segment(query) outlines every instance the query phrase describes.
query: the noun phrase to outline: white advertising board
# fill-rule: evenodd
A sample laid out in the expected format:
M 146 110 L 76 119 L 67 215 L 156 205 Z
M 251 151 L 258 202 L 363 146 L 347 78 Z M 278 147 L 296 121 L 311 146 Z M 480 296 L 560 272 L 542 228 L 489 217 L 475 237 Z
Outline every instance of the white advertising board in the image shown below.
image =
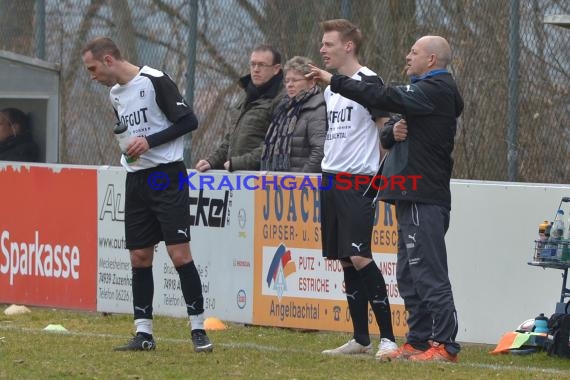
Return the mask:
M 192 254 L 201 278 L 206 316 L 214 316 L 236 322 L 251 323 L 252 314 L 253 264 L 252 236 L 253 232 L 253 191 L 233 191 L 230 184 L 224 185 L 225 174 L 201 174 L 211 183 L 201 190 L 199 176 L 194 172 L 189 172 L 188 183 L 190 187 L 191 243 Z M 131 271 L 128 251 L 125 246 L 124 235 L 124 182 L 126 174 L 122 168 L 103 167 L 98 172 L 98 237 L 99 245 L 97 287 L 97 311 L 132 313 Z M 178 275 L 168 256 L 163 242 L 155 247 L 155 256 L 153 264 L 154 286 L 154 311 L 156 315 L 186 316 L 186 310 L 180 287 Z
M 457 339 L 461 341 L 496 344 L 504 333 L 515 330 L 519 324 L 542 313 L 548 316 L 555 312 L 555 304 L 559 301 L 562 281 L 561 276 L 562 271 L 554 269 L 545 269 L 528 265 L 533 256 L 534 240 L 538 238 L 538 225 L 545 220 L 552 221 L 562 196 L 570 196 L 570 186 L 542 184 L 472 181 L 454 181 L 452 183 L 452 204 L 450 228 L 446 236 L 449 270 L 459 321 L 459 331 Z M 567 218 L 570 205 L 564 205 Z

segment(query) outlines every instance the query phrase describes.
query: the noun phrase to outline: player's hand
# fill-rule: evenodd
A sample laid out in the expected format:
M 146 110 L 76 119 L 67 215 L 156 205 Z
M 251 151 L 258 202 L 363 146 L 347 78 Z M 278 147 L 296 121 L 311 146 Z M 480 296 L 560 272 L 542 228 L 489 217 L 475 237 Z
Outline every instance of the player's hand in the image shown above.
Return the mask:
M 131 141 L 128 148 L 127 149 L 127 155 L 130 157 L 139 157 L 150 149 L 150 147 L 145 137 L 134 137 Z
M 332 74 L 315 66 L 311 64 L 308 64 L 308 65 L 310 69 L 310 73 L 306 74 L 305 77 L 308 78 L 312 78 L 325 85 L 329 85 L 331 81 Z
M 400 142 L 406 140 L 408 131 L 406 119 L 402 119 L 400 120 L 394 124 L 393 128 L 393 132 L 395 141 Z
M 224 168 L 228 171 L 230 171 L 231 166 L 231 162 L 229 160 L 224 163 Z
M 204 172 L 211 169 L 211 167 L 210 163 L 206 160 L 202 159 L 203 160 L 199 160 L 195 167 L 196 170 L 200 172 Z

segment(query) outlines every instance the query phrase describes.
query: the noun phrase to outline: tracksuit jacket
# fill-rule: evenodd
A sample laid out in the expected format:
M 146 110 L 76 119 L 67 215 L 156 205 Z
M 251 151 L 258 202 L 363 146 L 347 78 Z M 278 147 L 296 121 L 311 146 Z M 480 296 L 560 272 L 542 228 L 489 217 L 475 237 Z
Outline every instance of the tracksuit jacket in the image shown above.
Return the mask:
M 400 86 L 383 86 L 379 84 L 352 80 L 344 75 L 334 75 L 331 80 L 331 90 L 368 107 L 373 107 L 400 114 L 406 119 L 408 127 L 407 139 L 402 142 L 395 142 L 392 130 L 393 123 L 388 123 L 381 131 L 381 142 L 383 147 L 390 150 L 380 174 L 388 179 L 392 176 L 402 176 L 407 179 L 403 186 L 392 185 L 389 180 L 379 194 L 379 199 L 392 203 L 399 200 L 439 205 L 451 209 L 450 181 L 453 165 L 452 153 L 457 124 L 457 117 L 461 114 L 464 104 L 455 82 L 450 73 L 443 69 L 430 72 L 419 78 L 412 78 L 412 84 Z M 412 188 L 411 176 L 416 176 L 416 189 Z

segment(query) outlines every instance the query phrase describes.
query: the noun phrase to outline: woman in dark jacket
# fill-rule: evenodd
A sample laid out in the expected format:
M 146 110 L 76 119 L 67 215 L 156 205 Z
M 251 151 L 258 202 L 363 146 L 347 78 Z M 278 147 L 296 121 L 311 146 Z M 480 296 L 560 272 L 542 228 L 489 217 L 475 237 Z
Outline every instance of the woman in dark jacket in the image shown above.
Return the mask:
M 267 132 L 261 162 L 261 170 L 273 171 L 304 172 L 320 173 L 326 130 L 326 108 L 323 94 L 314 79 L 309 79 L 304 76 L 310 72 L 308 64 L 313 62 L 308 58 L 297 56 L 289 60 L 284 67 L 285 76 L 286 94 L 274 111 L 272 121 Z
M 5 108 L 0 111 L 0 161 L 21 161 L 38 162 L 38 148 L 32 137 L 28 117 L 25 113 L 18 109 L 14 108 Z

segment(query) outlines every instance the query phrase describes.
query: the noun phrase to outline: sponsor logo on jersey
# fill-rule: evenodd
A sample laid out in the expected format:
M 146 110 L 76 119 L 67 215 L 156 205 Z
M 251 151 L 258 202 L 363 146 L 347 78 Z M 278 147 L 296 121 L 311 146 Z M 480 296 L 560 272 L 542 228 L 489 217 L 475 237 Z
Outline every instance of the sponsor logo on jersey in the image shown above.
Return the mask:
M 149 108 L 145 107 L 140 109 L 130 113 L 131 114 L 121 116 L 121 121 L 128 126 L 135 126 L 139 125 L 144 122 L 144 123 L 148 123 L 148 118 L 147 113 L 148 109 Z

